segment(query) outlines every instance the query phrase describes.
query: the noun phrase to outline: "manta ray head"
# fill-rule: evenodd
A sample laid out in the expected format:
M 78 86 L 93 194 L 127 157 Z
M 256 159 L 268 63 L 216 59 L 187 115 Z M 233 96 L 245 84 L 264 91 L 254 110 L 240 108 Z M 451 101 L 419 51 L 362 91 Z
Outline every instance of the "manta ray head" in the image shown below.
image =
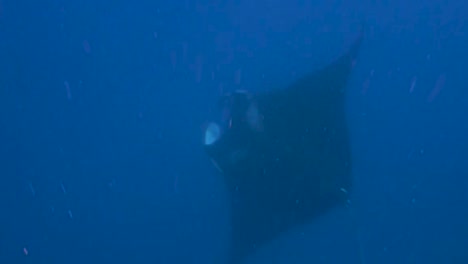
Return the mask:
M 236 91 L 221 97 L 215 111 L 215 116 L 211 122 L 209 122 L 204 131 L 204 142 L 205 150 L 220 170 L 225 166 L 232 166 L 248 158 L 252 148 L 253 140 L 263 128 L 262 123 L 262 117 L 253 96 L 245 91 Z

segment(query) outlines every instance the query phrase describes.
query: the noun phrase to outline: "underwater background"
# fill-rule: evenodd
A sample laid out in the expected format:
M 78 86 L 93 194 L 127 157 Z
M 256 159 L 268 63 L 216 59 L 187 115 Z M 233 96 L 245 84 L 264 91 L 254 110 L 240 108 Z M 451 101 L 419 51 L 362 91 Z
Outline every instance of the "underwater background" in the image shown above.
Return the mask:
M 226 263 L 229 235 L 229 210 L 225 186 L 202 149 L 202 129 L 213 105 L 222 93 L 242 89 L 254 92 L 288 84 L 300 75 L 327 64 L 345 51 L 358 34 L 362 21 L 366 21 L 367 31 L 359 57 L 348 86 L 347 111 L 352 140 L 354 187 L 348 208 L 338 209 L 282 237 L 259 251 L 247 263 L 425 263 L 468 264 L 468 2 L 463 0 L 402 1 L 370 0 L 337 1 L 277 0 L 183 0 L 179 1 L 119 0 L 0 0 L 0 264 L 27 263 L 67 264 L 82 263 Z

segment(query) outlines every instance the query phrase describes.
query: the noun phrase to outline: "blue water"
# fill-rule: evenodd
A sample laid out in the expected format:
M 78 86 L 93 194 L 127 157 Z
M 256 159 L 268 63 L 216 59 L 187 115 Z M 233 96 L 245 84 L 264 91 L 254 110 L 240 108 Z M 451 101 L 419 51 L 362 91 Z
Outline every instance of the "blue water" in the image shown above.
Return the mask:
M 468 264 L 468 80 L 466 76 L 468 67 L 468 2 L 461 0 L 435 1 L 329 1 L 279 0 L 196 1 L 50 0 L 0 0 L 0 263 L 162 263 L 225 263 L 227 258 L 229 209 L 223 182 L 201 148 L 201 131 L 211 108 L 220 93 L 240 89 L 262 91 L 286 85 L 301 74 L 325 65 L 345 51 L 357 35 L 361 21 L 366 20 L 368 29 L 361 53 L 348 88 L 348 117 L 352 134 L 355 187 L 349 208 L 332 212 L 268 245 L 246 262 L 253 263 L 447 263 Z

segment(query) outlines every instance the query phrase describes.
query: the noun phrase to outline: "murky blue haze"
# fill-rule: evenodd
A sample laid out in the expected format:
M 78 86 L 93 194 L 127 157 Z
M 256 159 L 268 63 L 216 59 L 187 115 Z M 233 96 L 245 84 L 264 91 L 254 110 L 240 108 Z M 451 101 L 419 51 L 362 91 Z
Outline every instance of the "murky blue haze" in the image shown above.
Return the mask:
M 356 36 L 362 20 L 366 21 L 368 28 L 361 52 L 348 87 L 347 111 L 352 137 L 354 186 L 349 209 L 338 209 L 304 227 L 290 232 L 252 256 L 248 263 L 425 263 L 468 263 L 468 21 L 468 2 L 462 0 L 386 1 L 227 0 L 173 1 L 73 0 L 0 0 L 0 264 L 33 263 L 61 264 L 88 263 L 226 263 L 229 233 L 229 209 L 223 182 L 202 150 L 202 129 L 210 110 L 222 92 L 244 89 L 255 92 L 287 84 L 299 75 L 326 64 L 346 50 Z

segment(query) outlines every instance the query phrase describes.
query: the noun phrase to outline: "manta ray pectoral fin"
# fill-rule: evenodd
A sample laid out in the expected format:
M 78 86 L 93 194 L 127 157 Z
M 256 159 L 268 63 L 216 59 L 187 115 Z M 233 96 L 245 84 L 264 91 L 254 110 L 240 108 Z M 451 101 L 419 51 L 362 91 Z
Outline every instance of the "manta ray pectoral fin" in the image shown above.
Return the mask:
M 344 54 L 332 63 L 327 66 L 319 72 L 319 75 L 328 80 L 322 80 L 322 84 L 327 84 L 322 87 L 326 88 L 337 89 L 343 89 L 346 85 L 349 76 L 353 68 L 359 53 L 362 42 L 363 41 L 364 33 L 363 28 L 357 38 L 345 54 Z

